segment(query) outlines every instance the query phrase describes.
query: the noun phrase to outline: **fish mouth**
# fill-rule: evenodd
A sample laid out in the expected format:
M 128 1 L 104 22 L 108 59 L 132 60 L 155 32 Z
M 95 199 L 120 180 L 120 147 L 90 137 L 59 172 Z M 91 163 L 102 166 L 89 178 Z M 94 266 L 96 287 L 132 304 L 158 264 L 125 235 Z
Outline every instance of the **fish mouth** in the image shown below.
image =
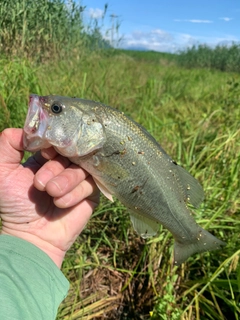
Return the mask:
M 41 149 L 50 147 L 50 145 L 44 138 L 45 133 L 47 129 L 49 115 L 48 117 L 47 111 L 42 108 L 41 98 L 37 95 L 31 94 L 29 98 L 29 106 L 27 115 L 26 120 L 24 125 L 23 144 L 24 149 L 28 151 L 36 151 Z

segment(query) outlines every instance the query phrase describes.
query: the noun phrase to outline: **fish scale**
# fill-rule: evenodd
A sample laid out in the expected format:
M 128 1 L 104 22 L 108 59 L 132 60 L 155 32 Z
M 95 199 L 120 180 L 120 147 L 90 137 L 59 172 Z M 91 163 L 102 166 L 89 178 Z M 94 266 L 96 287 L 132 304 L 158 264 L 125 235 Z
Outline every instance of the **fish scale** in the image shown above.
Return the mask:
M 130 120 L 122 114 L 116 111 L 112 111 L 108 113 L 108 124 L 107 141 L 101 150 L 94 155 L 101 158 L 99 162 L 104 163 L 108 168 L 110 163 L 114 163 L 125 169 L 128 174 L 126 178 L 120 181 L 116 176 L 108 175 L 111 165 L 108 173 L 104 172 L 103 178 L 105 183 L 109 183 L 109 189 L 114 186 L 113 192 L 117 198 L 122 197 L 121 201 L 127 206 L 126 202 L 131 202 L 131 208 L 137 207 L 142 210 L 142 215 L 145 212 L 152 212 L 152 218 L 158 220 L 157 207 L 161 206 L 166 207 L 166 202 L 164 197 L 160 198 L 159 185 L 165 190 L 173 193 L 179 191 L 181 200 L 184 196 L 181 192 L 181 188 L 172 170 L 169 169 L 169 176 L 165 177 L 167 167 L 175 166 L 169 156 L 159 148 L 157 143 L 149 140 L 144 131 L 142 131 L 140 126 Z M 92 174 L 101 180 L 97 166 L 95 171 L 92 168 Z M 85 162 L 78 158 L 73 160 L 85 168 Z M 139 191 L 133 192 L 135 187 L 139 187 Z M 160 168 L 164 168 L 164 172 L 162 175 Z M 121 130 L 126 127 L 126 123 L 128 124 L 127 129 Z M 170 181 L 167 186 L 166 179 Z M 96 116 L 101 118 L 101 113 Z M 144 154 L 139 153 L 139 149 L 143 152 Z M 91 156 L 87 163 L 91 162 Z M 178 190 L 174 190 L 174 187 L 178 187 Z M 104 116 L 102 120 L 104 125 Z M 164 174 L 164 179 L 161 178 Z
M 196 179 L 191 176 L 186 170 L 176 164 L 157 142 L 144 128 L 121 112 L 113 108 L 94 101 L 57 96 L 42 96 L 32 95 L 30 98 L 29 109 L 24 128 L 24 145 L 26 150 L 33 151 L 52 145 L 61 154 L 90 173 L 99 188 L 108 199 L 113 200 L 112 196 L 118 198 L 129 210 L 134 229 L 144 238 L 154 236 L 159 230 L 159 222 L 172 233 L 175 240 L 174 249 L 174 263 L 178 265 L 183 262 L 192 254 L 220 248 L 226 244 L 218 239 L 198 225 L 193 218 L 187 204 L 188 200 L 193 206 L 198 206 L 202 201 L 204 196 L 202 188 Z

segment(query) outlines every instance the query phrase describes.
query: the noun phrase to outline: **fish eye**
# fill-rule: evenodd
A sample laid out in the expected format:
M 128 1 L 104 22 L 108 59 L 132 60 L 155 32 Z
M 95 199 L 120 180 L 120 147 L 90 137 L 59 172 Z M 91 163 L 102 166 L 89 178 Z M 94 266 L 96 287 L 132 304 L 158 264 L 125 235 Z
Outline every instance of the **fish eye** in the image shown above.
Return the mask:
M 51 106 L 51 111 L 56 114 L 58 114 L 62 112 L 62 105 L 58 103 L 54 102 Z

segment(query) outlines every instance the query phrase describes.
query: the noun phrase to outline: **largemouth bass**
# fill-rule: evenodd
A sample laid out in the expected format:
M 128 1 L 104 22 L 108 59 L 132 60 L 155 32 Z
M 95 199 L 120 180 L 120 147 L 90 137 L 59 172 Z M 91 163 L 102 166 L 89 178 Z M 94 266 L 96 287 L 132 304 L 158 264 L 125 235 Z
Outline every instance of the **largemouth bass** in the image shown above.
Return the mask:
M 24 148 L 29 151 L 34 151 L 53 146 L 58 153 L 68 158 L 74 163 L 82 167 L 92 176 L 100 190 L 108 199 L 113 200 L 113 195 L 121 201 L 129 210 L 134 229 L 144 238 L 152 237 L 158 232 L 160 223 L 170 231 L 175 239 L 174 250 L 174 263 L 178 265 L 185 261 L 190 255 L 210 250 L 219 249 L 226 244 L 196 224 L 186 203 L 189 202 L 196 207 L 201 203 L 204 197 L 203 189 L 196 179 L 175 162 L 171 158 L 144 128 L 118 110 L 97 102 L 82 99 L 56 96 L 44 96 L 30 95 L 29 107 L 24 128 Z

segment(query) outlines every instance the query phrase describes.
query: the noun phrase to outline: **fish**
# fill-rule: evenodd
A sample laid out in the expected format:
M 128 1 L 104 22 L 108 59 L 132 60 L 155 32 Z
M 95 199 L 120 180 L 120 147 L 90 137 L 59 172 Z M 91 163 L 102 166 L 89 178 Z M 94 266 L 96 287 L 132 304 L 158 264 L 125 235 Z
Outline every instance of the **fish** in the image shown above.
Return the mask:
M 98 102 L 74 97 L 66 97 L 54 95 L 42 96 L 31 94 L 29 100 L 29 105 L 24 127 L 23 144 L 25 150 L 33 152 L 53 146 L 58 153 L 68 158 L 71 162 L 80 166 L 92 176 L 99 189 L 109 200 L 114 201 L 114 196 L 128 209 L 134 229 L 142 238 L 147 239 L 159 233 L 159 223 L 170 231 L 174 239 L 174 264 L 178 266 L 184 262 L 193 254 L 213 250 L 221 249 L 226 243 L 218 239 L 195 222 L 188 204 L 198 207 L 204 198 L 203 188 L 195 178 L 169 156 L 155 139 L 146 129 L 122 112 L 116 109 Z

